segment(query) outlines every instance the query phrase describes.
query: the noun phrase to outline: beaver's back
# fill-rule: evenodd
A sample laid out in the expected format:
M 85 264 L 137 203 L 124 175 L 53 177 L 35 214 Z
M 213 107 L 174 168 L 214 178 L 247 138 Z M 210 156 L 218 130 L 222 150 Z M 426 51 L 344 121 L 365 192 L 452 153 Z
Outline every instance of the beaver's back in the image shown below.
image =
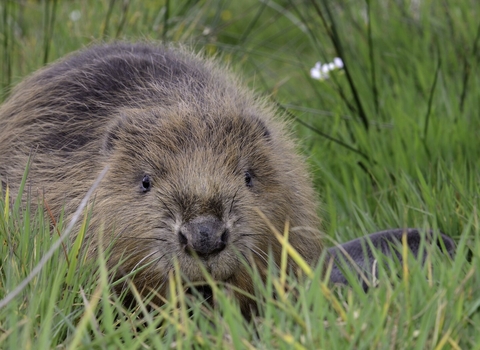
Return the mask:
M 69 153 L 97 140 L 98 136 L 97 132 L 113 118 L 117 117 L 122 108 L 147 108 L 151 106 L 177 104 L 184 98 L 188 98 L 190 104 L 195 99 L 200 103 L 207 98 L 205 93 L 214 79 L 217 87 L 209 92 L 222 91 L 227 92 L 222 74 L 212 75 L 215 71 L 193 61 L 191 56 L 181 51 L 139 44 L 116 44 L 95 47 L 70 57 L 39 72 L 19 85 L 5 104 L 0 121 L 0 129 L 4 137 L 8 128 L 23 128 L 22 136 L 15 133 L 6 136 L 10 139 L 10 145 L 37 145 L 39 150 L 59 150 Z M 30 147 L 22 149 L 22 153 L 28 152 Z

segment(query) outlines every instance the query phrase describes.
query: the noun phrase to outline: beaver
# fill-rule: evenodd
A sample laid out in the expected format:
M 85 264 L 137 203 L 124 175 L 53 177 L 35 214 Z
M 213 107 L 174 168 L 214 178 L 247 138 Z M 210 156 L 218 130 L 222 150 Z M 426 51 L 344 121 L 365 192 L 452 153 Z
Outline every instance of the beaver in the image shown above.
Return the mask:
M 18 85 L 0 109 L 0 176 L 14 194 L 17 190 L 31 152 L 34 152 L 28 179 L 31 190 L 42 195 L 52 212 L 59 215 L 63 209 L 67 217 L 73 212 L 104 166 L 110 167 L 96 192 L 86 240 L 90 242 L 89 254 L 94 259 L 98 229 L 103 229 L 104 248 L 111 251 L 107 264 L 124 275 L 143 265 L 134 278 L 135 285 L 145 294 L 154 291 L 160 295 L 166 295 L 168 275 L 177 260 L 183 277 L 192 283 L 205 280 L 200 262 L 213 278 L 252 293 L 253 284 L 242 258 L 260 271 L 265 271 L 271 254 L 275 263 L 280 261 L 281 246 L 268 224 L 257 212 L 262 211 L 276 229 L 283 232 L 287 219 L 291 228 L 290 243 L 308 263 L 315 264 L 322 249 L 316 196 L 304 161 L 297 151 L 290 135 L 274 108 L 249 90 L 233 75 L 214 60 L 203 58 L 183 48 L 139 43 L 116 43 L 96 46 L 78 52 L 35 73 Z M 242 310 L 246 310 L 248 302 L 239 297 Z
M 254 267 L 264 275 L 270 260 L 279 265 L 282 248 L 267 221 L 282 233 L 287 220 L 290 226 L 289 242 L 310 265 L 316 265 L 323 248 L 320 232 L 321 222 L 317 214 L 318 203 L 304 158 L 297 151 L 287 126 L 274 106 L 244 86 L 239 79 L 215 60 L 204 58 L 183 48 L 142 43 L 115 43 L 95 46 L 82 50 L 35 73 L 18 85 L 0 109 L 0 177 L 4 188 L 8 184 L 13 193 L 17 192 L 29 158 L 33 154 L 28 181 L 30 190 L 43 196 L 51 211 L 59 216 L 63 209 L 67 217 L 71 216 L 102 169 L 109 167 L 95 194 L 93 210 L 86 237 L 88 254 L 93 259 L 97 257 L 96 248 L 109 249 L 108 267 L 116 270 L 115 279 L 138 269 L 132 280 L 143 296 L 153 292 L 159 297 L 152 299 L 159 303 L 168 290 L 168 277 L 177 262 L 183 278 L 191 282 L 205 282 L 204 269 L 216 280 L 253 294 L 254 288 L 247 266 Z M 373 245 L 388 250 L 382 242 L 402 237 L 399 230 L 372 236 Z M 364 244 L 360 241 L 345 245 L 346 250 L 368 271 L 362 260 Z M 248 314 L 252 303 L 244 294 L 236 293 L 242 312 Z M 347 283 L 340 268 L 335 264 L 331 277 L 333 282 Z M 412 231 L 415 251 L 419 231 Z M 336 258 L 341 254 L 331 247 L 329 254 Z M 103 232 L 102 244 L 98 238 L 99 230 Z M 447 240 L 449 250 L 453 243 Z

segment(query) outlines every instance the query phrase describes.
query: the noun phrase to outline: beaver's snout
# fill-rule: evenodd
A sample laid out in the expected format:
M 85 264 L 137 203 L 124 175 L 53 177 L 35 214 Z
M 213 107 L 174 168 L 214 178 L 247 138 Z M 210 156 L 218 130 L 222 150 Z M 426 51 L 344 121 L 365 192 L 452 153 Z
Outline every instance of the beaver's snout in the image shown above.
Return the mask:
M 184 246 L 187 253 L 191 254 L 195 254 L 203 258 L 207 258 L 220 252 L 225 248 L 228 240 L 229 233 L 224 222 L 213 216 L 198 216 L 187 223 L 182 225 L 178 233 L 180 244 Z

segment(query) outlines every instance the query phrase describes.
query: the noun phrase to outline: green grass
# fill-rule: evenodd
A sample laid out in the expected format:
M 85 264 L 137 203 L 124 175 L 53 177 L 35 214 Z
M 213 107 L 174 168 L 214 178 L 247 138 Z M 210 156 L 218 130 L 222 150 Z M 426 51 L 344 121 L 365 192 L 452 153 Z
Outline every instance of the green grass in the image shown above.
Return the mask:
M 0 96 L 7 97 L 10 87 L 41 66 L 92 42 L 115 39 L 180 41 L 211 54 L 217 54 L 245 79 L 247 83 L 286 110 L 285 117 L 291 119 L 302 151 L 308 158 L 322 203 L 323 230 L 328 237 L 341 242 L 386 228 L 415 227 L 440 229 L 454 238 L 460 247 L 453 263 L 435 254 L 423 268 L 410 260 L 407 274 L 400 268 L 398 273 L 381 270 L 381 284 L 365 295 L 359 285 L 337 290 L 321 282 L 319 271 L 304 279 L 283 281 L 273 269 L 265 286 L 258 282 L 259 315 L 248 323 L 222 288 L 215 289 L 218 305 L 214 311 L 178 291 L 164 307 L 154 310 L 126 309 L 110 289 L 103 257 L 92 263 L 64 258 L 73 251 L 70 243 L 59 249 L 21 293 L 0 310 L 0 349 L 88 348 L 136 348 L 381 349 L 480 349 L 480 235 L 478 210 L 480 182 L 479 106 L 480 96 L 480 6 L 473 0 L 371 1 L 245 0 L 165 1 L 6 1 L 0 3 Z M 41 211 L 33 212 L 3 199 L 0 203 L 0 301 L 35 268 L 58 237 Z M 337 55 L 343 58 L 347 69 L 333 73 L 328 81 L 311 80 L 309 71 L 316 61 L 329 62 Z M 80 20 L 72 21 L 72 11 L 80 11 Z

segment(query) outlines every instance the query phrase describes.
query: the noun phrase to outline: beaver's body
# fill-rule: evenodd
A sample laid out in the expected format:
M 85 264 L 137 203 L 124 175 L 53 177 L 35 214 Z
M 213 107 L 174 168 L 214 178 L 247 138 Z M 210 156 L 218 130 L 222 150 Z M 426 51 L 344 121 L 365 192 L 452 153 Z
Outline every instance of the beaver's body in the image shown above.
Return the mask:
M 241 256 L 262 269 L 267 263 L 269 249 L 279 264 L 280 245 L 256 210 L 262 211 L 280 232 L 288 219 L 291 227 L 290 241 L 308 262 L 315 264 L 322 248 L 318 232 L 320 226 L 314 192 L 304 164 L 281 123 L 274 118 L 274 111 L 256 98 L 228 73 L 214 64 L 181 50 L 140 44 L 114 44 L 90 48 L 41 70 L 20 84 L 0 109 L 0 178 L 15 192 L 18 188 L 30 154 L 34 157 L 29 176 L 32 195 L 44 195 L 49 207 L 58 215 L 64 207 L 67 215 L 72 214 L 99 173 L 108 165 L 109 169 L 95 196 L 95 204 L 88 234 L 94 248 L 99 228 L 103 228 L 105 245 L 114 243 L 109 263 L 112 267 L 122 259 L 121 269 L 124 274 L 140 266 L 147 265 L 136 277 L 137 287 L 147 293 L 150 288 L 164 295 L 166 279 L 176 257 L 185 278 L 200 282 L 203 278 L 200 260 L 215 279 L 252 291 L 251 281 L 241 261 Z

